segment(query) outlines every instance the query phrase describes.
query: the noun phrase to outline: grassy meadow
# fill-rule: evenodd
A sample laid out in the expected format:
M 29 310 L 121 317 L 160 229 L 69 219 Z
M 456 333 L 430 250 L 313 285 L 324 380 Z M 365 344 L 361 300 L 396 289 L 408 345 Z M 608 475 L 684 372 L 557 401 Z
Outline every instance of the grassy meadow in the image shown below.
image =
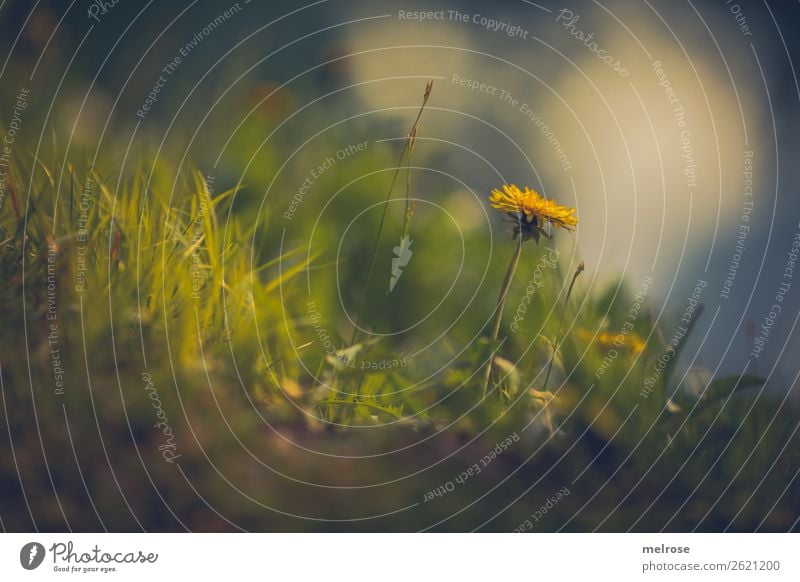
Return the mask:
M 0 515 L 4 530 L 99 530 L 456 531 L 785 530 L 797 522 L 798 415 L 756 374 L 739 377 L 704 375 L 683 348 L 703 310 L 699 301 L 692 316 L 655 309 L 650 282 L 621 279 L 580 262 L 569 230 L 511 215 L 490 206 L 490 189 L 473 189 L 436 170 L 444 148 L 425 131 L 439 116 L 435 87 L 421 110 L 410 106 L 403 127 L 371 116 L 327 132 L 293 154 L 261 143 L 277 124 L 267 113 L 256 117 L 233 141 L 218 169 L 208 159 L 137 144 L 130 148 L 75 146 L 57 131 L 39 143 L 16 143 L 9 165 L 6 199 L 0 211 L 2 438 Z M 575 229 L 597 217 L 580 215 Z

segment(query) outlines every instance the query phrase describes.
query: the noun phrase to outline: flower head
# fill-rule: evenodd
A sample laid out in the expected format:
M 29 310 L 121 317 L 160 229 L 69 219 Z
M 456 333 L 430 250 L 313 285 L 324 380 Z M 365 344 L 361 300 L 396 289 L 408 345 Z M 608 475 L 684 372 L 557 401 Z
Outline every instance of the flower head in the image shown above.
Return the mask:
M 556 201 L 543 197 L 536 191 L 527 187 L 524 191 L 515 185 L 503 185 L 502 190 L 494 189 L 490 196 L 490 203 L 493 208 L 511 214 L 516 214 L 520 224 L 515 233 L 531 234 L 541 229 L 545 221 L 572 232 L 578 221 L 574 215 L 575 209 L 559 205 Z M 523 215 L 527 225 L 522 223 Z
M 594 334 L 587 330 L 582 329 L 578 331 L 578 337 L 586 341 L 592 341 L 597 347 L 608 350 L 615 348 L 626 348 L 631 354 L 636 355 L 642 352 L 646 348 L 646 343 L 639 335 L 634 332 L 622 332 L 615 334 L 608 331 L 600 331 Z

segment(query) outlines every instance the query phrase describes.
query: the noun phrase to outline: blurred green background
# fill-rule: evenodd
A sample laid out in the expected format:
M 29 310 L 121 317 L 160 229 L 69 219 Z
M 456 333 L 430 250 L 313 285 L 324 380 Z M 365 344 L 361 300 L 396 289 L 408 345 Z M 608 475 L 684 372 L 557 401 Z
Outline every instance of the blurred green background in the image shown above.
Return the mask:
M 144 7 L 122 2 L 95 18 L 52 2 L 8 2 L 0 8 L 3 54 L 0 129 L 6 139 L 17 115 L 0 215 L 2 273 L 0 523 L 5 531 L 400 531 L 785 530 L 798 528 L 798 419 L 791 391 L 796 367 L 781 351 L 796 345 L 786 314 L 773 333 L 768 359 L 743 365 L 773 286 L 756 289 L 756 269 L 743 268 L 728 312 L 716 296 L 729 260 L 740 206 L 738 150 L 713 169 L 726 180 L 716 208 L 699 199 L 701 220 L 715 216 L 725 239 L 709 270 L 697 265 L 713 223 L 695 221 L 682 196 L 636 189 L 654 183 L 647 164 L 632 185 L 614 190 L 630 150 L 612 137 L 598 148 L 613 160 L 585 162 L 569 122 L 548 106 L 561 99 L 588 116 L 591 143 L 607 134 L 593 125 L 585 88 L 569 86 L 581 73 L 481 29 L 398 21 L 396 8 L 357 2 L 279 3 L 156 2 Z M 578 231 L 524 244 L 496 342 L 487 332 L 513 249 L 512 224 L 487 204 L 491 189 L 510 182 L 531 186 L 578 210 Z M 548 141 L 513 109 L 452 83 L 453 73 L 490 81 L 544 110 L 577 169 L 565 174 Z M 440 6 L 522 23 L 571 54 L 587 58 L 553 22 L 554 10 L 450 2 Z M 687 298 L 701 276 L 709 281 L 704 310 L 678 338 Z M 417 201 L 409 228 L 412 254 L 393 290 L 389 286 L 411 199 Z M 435 81 L 409 157 L 404 146 L 430 79 Z M 753 246 L 766 237 L 770 207 L 761 205 L 754 220 Z M 764 247 L 765 275 L 782 271 L 783 251 Z M 695 111 L 699 156 L 715 122 Z M 547 82 L 536 82 L 500 61 L 519 57 Z M 488 395 L 482 395 L 483 369 L 493 350 L 498 354 Z M 679 164 L 666 160 L 665 180 L 686 183 Z M 653 107 L 662 106 L 660 89 L 643 73 Z M 790 217 L 795 203 L 776 194 L 773 207 Z M 669 116 L 655 139 L 673 145 Z M 591 78 L 607 90 L 609 71 L 591 70 Z M 796 226 L 782 217 L 775 229 L 778 240 Z M 452 32 L 453 46 L 425 44 Z M 638 62 L 630 47 L 615 47 L 632 63 Z M 790 296 L 784 313 L 796 314 L 797 299 Z M 640 29 L 655 26 L 631 11 Z M 587 267 L 568 292 L 579 262 Z M 578 3 L 587 23 L 592 6 Z M 151 110 L 141 108 L 157 86 Z M 16 96 L 31 91 L 23 110 Z M 665 62 L 679 51 L 662 47 Z

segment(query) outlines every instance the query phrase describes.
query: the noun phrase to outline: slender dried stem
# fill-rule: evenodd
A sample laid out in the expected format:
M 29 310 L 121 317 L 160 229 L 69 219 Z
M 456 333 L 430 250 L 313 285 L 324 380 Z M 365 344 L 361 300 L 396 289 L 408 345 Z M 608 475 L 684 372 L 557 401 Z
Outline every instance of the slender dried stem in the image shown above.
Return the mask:
M 403 164 L 403 160 L 415 141 L 418 125 L 431 93 L 433 85 L 432 80 L 427 83 L 421 106 L 407 138 L 395 169 L 384 201 L 383 210 L 377 233 L 374 242 L 368 270 L 367 280 L 364 289 L 364 298 L 361 309 L 359 310 L 350 343 L 350 346 L 354 344 L 358 336 L 359 327 L 362 316 L 366 306 L 376 258 L 378 247 L 386 218 L 388 206 L 399 172 Z
M 411 163 L 416 137 L 417 130 L 415 126 L 409 136 L 409 141 L 408 154 L 406 157 L 406 199 L 403 229 L 402 234 L 402 238 L 409 236 L 411 223 L 415 209 L 416 203 L 411 198 L 412 187 L 411 182 Z

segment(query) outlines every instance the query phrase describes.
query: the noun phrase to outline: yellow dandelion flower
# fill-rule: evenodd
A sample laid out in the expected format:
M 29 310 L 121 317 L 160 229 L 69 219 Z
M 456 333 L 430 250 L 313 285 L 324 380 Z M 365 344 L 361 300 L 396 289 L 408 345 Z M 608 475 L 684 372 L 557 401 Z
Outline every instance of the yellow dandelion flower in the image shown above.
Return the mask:
M 646 345 L 645 341 L 635 333 L 629 333 L 627 337 L 626 342 L 630 346 L 633 353 L 638 354 L 642 352 L 645 349 Z
M 502 190 L 494 189 L 490 196 L 490 203 L 492 207 L 503 212 L 524 214 L 527 222 L 542 227 L 545 222 L 549 222 L 556 226 L 572 231 L 579 221 L 575 215 L 575 209 L 559 205 L 556 201 L 543 197 L 536 191 L 527 187 L 523 191 L 514 184 L 503 185 Z
M 646 345 L 644 341 L 636 332 L 620 333 L 615 334 L 607 331 L 597 332 L 594 342 L 597 346 L 604 349 L 621 348 L 626 347 L 628 351 L 634 355 L 641 353 L 644 349 Z M 578 335 L 581 339 L 588 341 L 592 340 L 593 335 L 590 331 L 584 330 L 579 330 Z

